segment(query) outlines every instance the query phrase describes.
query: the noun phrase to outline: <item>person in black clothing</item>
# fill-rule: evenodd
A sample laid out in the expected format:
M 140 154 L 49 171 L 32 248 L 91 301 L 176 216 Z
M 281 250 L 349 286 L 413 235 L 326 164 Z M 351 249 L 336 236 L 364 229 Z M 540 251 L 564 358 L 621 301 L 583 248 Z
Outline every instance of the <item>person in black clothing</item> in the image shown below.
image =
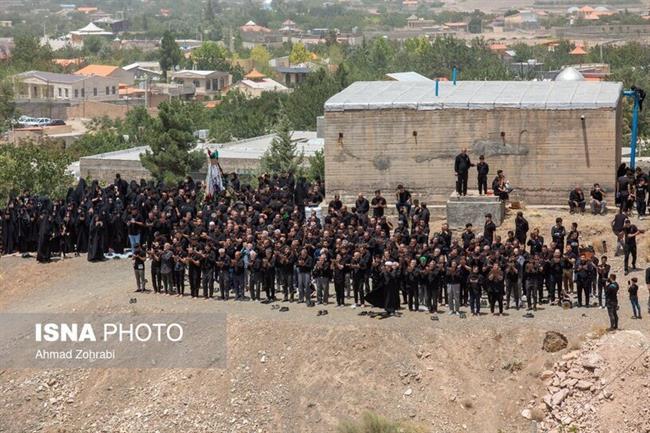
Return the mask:
M 476 165 L 477 169 L 478 177 L 478 185 L 479 195 L 487 194 L 487 179 L 489 172 L 489 165 L 485 161 L 484 155 L 480 155 L 479 159 L 479 163 Z
M 624 260 L 624 267 L 625 275 L 629 274 L 629 262 L 630 256 L 632 259 L 632 269 L 636 269 L 637 251 L 636 237 L 644 231 L 638 229 L 635 225 L 631 224 L 630 220 L 626 218 L 623 229 L 624 235 L 624 251 L 625 255 Z
M 343 261 L 342 255 L 338 254 L 332 264 L 333 272 L 333 278 L 335 291 L 336 295 L 336 299 L 337 307 L 341 307 L 345 306 L 345 276 L 346 278 L 345 264 Z M 377 289 L 376 285 L 374 289 Z
M 415 259 L 410 260 L 406 269 L 405 270 L 403 278 L 407 295 L 407 302 L 409 311 L 419 311 L 419 273 L 417 269 L 417 263 Z
M 628 168 L 625 173 L 625 175 L 619 177 L 617 181 L 618 193 L 619 206 L 622 211 L 629 211 L 631 202 L 629 199 L 634 193 L 634 174 L 632 170 Z
M 355 207 L 357 214 L 365 216 L 367 215 L 369 211 L 370 205 L 369 201 L 366 199 L 362 193 L 359 193 L 357 199 L 355 203 Z
M 188 270 L 189 281 L 190 289 L 190 293 L 192 298 L 198 298 L 199 294 L 199 288 L 201 281 L 201 256 L 196 252 L 192 246 L 189 246 L 187 254 Z
M 206 243 L 203 252 L 200 253 L 201 259 L 200 264 L 202 277 L 201 281 L 203 293 L 203 297 L 206 299 L 213 298 L 214 286 L 213 276 L 214 278 L 215 255 L 209 243 Z
M 471 314 L 475 316 L 480 316 L 481 298 L 482 287 L 484 283 L 483 281 L 483 277 L 479 271 L 479 266 L 474 265 L 468 277 L 468 285 L 469 299 Z
M 492 215 L 489 213 L 485 215 L 485 222 L 483 236 L 485 246 L 486 245 L 491 246 L 494 240 L 494 234 L 496 230 L 496 226 L 492 219 Z
M 373 217 L 380 218 L 384 216 L 384 210 L 387 204 L 385 198 L 381 194 L 381 190 L 377 190 L 374 192 L 374 196 L 371 202 L 371 206 L 373 210 Z
M 398 214 L 404 213 L 409 216 L 412 203 L 411 194 L 403 185 L 399 184 L 397 188 L 395 196 L 396 196 L 396 207 Z
M 454 167 L 454 171 L 457 179 L 456 184 L 456 191 L 458 195 L 467 195 L 467 187 L 468 175 L 469 169 L 473 166 L 467 153 L 467 149 L 462 149 L 460 154 L 455 157 Z
M 578 302 L 578 307 L 583 307 L 583 295 L 585 300 L 584 307 L 590 307 L 590 292 L 592 284 L 592 269 L 593 265 L 589 259 L 587 259 L 585 255 L 581 255 L 576 265 L 575 273 L 576 275 Z
M 638 296 L 638 290 L 639 288 L 637 283 L 638 281 L 636 277 L 631 279 L 631 284 L 629 281 L 628 290 L 629 296 L 633 312 L 633 319 L 642 319 L 640 306 Z
M 608 259 L 606 256 L 602 256 L 599 263 L 597 268 L 598 280 L 598 291 L 597 289 L 598 297 L 598 304 L 600 308 L 605 308 L 605 305 L 603 303 L 603 297 L 609 276 L 611 266 L 607 263 Z
M 563 222 L 562 218 L 557 217 L 556 220 L 556 224 L 552 227 L 551 232 L 551 237 L 556 246 L 555 248 L 562 252 L 564 251 L 565 238 L 566 234 L 566 230 L 562 223 Z
M 524 212 L 518 211 L 515 220 L 515 237 L 519 242 L 522 246 L 526 245 L 526 241 L 527 235 L 529 228 L 528 222 L 523 215 Z
M 604 214 L 606 211 L 606 207 L 605 194 L 598 183 L 595 183 L 590 193 L 591 201 L 590 203 L 592 214 L 596 215 L 597 214 Z
M 612 273 L 609 277 L 605 292 L 606 304 L 609 317 L 610 321 L 610 326 L 609 330 L 614 330 L 618 329 L 618 316 L 617 312 L 618 306 L 618 301 L 617 294 L 619 289 L 619 285 L 616 281 L 616 275 Z
M 579 211 L 580 213 L 584 213 L 586 203 L 585 199 L 584 194 L 580 186 L 576 186 L 569 194 L 569 202 L 568 200 L 569 205 L 570 213 L 575 213 L 573 212 Z

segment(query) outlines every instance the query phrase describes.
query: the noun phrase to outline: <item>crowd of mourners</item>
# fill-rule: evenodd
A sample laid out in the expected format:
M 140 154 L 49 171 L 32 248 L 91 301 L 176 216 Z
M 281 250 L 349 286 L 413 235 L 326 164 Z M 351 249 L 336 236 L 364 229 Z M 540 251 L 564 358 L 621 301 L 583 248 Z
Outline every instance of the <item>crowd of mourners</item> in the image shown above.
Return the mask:
M 204 186 L 189 177 L 176 185 L 139 181 L 126 182 L 119 175 L 106 187 L 80 180 L 76 188 L 70 188 L 65 199 L 52 200 L 24 193 L 12 199 L 0 212 L 3 254 L 36 252 L 38 262 L 49 262 L 53 255 L 86 254 L 90 262 L 127 253 L 134 266 L 137 291 L 152 290 L 156 293 L 197 298 L 245 301 L 305 303 L 309 308 L 321 303 L 362 307 L 369 303 L 392 315 L 401 309 L 438 313 L 444 304 L 447 313 L 459 315 L 466 305 L 473 316 L 485 309 L 498 316 L 508 309 L 536 310 L 540 304 L 609 308 L 613 328 L 618 326 L 610 307 L 617 299 L 618 285 L 605 255 L 598 257 L 591 248 L 581 245 L 580 227 L 574 222 L 567 226 L 561 218 L 543 232 L 530 227 L 522 212 L 517 213 L 513 228 L 504 239 L 498 235 L 491 215 L 485 215 L 485 225 L 477 229 L 469 223 L 459 236 L 453 236 L 447 224 L 431 229 L 428 205 L 413 198 L 405 187 L 400 184 L 389 202 L 378 189 L 370 199 L 360 193 L 350 209 L 335 195 L 320 216 L 320 205 L 325 196 L 323 184 L 285 174 L 259 176 L 256 188 L 241 183 L 235 174 L 228 176 L 226 188 L 213 196 L 204 197 Z M 625 273 L 636 267 L 636 236 L 642 232 L 628 218 L 629 205 L 623 204 L 613 220 L 613 230 L 619 236 L 625 255 Z M 626 171 L 617 194 L 627 204 L 629 193 L 638 197 L 647 181 Z M 635 318 L 641 318 L 636 277 L 628 285 Z M 398 214 L 394 225 L 386 217 L 387 206 L 395 206 Z M 594 214 L 605 210 L 596 205 Z

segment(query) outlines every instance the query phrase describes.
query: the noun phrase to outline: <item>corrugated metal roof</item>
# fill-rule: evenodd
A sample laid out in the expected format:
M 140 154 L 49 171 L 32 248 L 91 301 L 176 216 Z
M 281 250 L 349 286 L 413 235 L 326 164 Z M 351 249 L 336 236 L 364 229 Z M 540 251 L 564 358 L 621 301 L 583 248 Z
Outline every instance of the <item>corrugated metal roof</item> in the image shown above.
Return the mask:
M 569 82 L 543 81 L 460 81 L 455 86 L 450 82 L 439 82 L 439 95 L 435 96 L 435 82 L 375 81 L 373 82 L 356 82 L 332 97 L 325 104 L 325 111 L 397 109 L 431 110 L 438 109 L 483 109 L 506 108 L 551 109 L 555 110 L 613 108 L 617 106 L 622 90 L 622 82 L 605 82 L 573 81 Z

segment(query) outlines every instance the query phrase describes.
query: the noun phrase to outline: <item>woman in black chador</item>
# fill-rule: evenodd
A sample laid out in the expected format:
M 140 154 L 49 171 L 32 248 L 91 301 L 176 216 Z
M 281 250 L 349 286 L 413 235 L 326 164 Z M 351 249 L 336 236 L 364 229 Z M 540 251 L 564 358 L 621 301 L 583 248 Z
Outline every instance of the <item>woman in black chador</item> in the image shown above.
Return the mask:
M 54 220 L 49 211 L 44 211 L 39 217 L 39 223 L 37 251 L 37 261 L 43 263 L 49 262 L 51 258 L 51 250 L 52 242 L 55 232 L 55 227 Z
M 104 248 L 106 233 L 105 220 L 104 216 L 105 212 L 103 211 L 99 214 L 95 214 L 90 221 L 90 230 L 88 254 L 87 259 L 90 261 L 99 261 L 104 260 Z

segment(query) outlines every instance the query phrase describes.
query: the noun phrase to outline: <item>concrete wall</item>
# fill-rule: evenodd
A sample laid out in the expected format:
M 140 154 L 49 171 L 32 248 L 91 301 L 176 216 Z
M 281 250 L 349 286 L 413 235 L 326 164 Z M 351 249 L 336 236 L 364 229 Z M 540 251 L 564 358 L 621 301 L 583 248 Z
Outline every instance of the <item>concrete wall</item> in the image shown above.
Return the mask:
M 66 114 L 66 118 L 86 118 L 107 117 L 111 119 L 124 119 L 128 111 L 134 108 L 127 105 L 118 104 L 96 101 L 86 101 L 75 105 L 68 107 Z
M 144 168 L 139 160 L 112 160 L 101 158 L 85 157 L 80 159 L 80 177 L 95 179 L 106 182 L 113 182 L 116 173 L 120 173 L 122 178 L 128 181 L 133 180 L 139 180 L 142 178 L 149 179 L 151 176 L 148 170 Z
M 500 168 L 519 192 L 514 196 L 531 204 L 564 204 L 570 190 L 577 182 L 586 186 L 599 182 L 607 191 L 613 191 L 617 164 L 620 160 L 621 118 L 619 110 L 526 110 L 512 109 L 490 110 L 382 110 L 325 112 L 325 177 L 328 196 L 338 192 L 352 202 L 352 196 L 358 192 L 369 194 L 377 188 L 384 190 L 384 194 L 391 202 L 396 185 L 401 183 L 428 203 L 445 201 L 456 185 L 453 169 L 454 158 L 461 148 L 467 147 L 473 163 L 477 163 L 479 154 L 485 154 L 490 167 L 489 184 Z M 469 177 L 469 189 L 477 189 L 476 171 L 473 167 Z

